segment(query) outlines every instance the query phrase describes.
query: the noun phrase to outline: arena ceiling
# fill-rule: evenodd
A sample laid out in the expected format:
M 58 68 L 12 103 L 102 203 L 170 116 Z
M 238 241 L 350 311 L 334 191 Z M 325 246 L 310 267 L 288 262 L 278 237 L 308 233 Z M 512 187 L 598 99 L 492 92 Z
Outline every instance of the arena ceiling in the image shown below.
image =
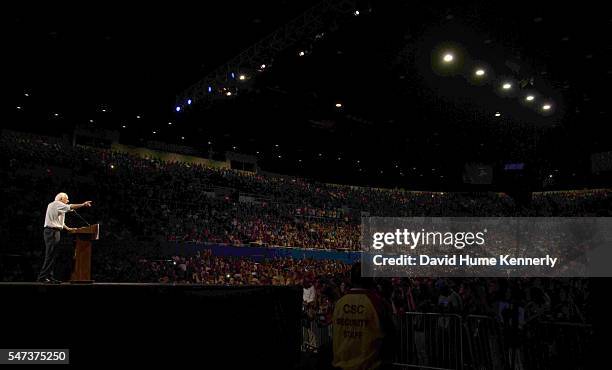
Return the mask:
M 570 7 L 554 2 L 533 3 L 472 1 L 468 2 L 356 1 L 356 14 L 337 21 L 329 19 L 317 40 L 298 40 L 271 59 L 265 70 L 245 76 L 250 81 L 226 98 L 202 106 L 197 102 L 176 112 L 175 96 L 242 51 L 318 2 L 271 1 L 260 4 L 219 2 L 202 8 L 186 3 L 124 5 L 108 3 L 12 8 L 3 15 L 10 29 L 5 33 L 9 76 L 10 123 L 22 128 L 34 125 L 48 131 L 70 131 L 76 124 L 120 130 L 123 142 L 139 144 L 151 140 L 191 146 L 205 153 L 232 151 L 256 155 L 263 169 L 337 182 L 417 188 L 452 188 L 460 185 L 465 162 L 486 163 L 498 169 L 507 163 L 530 163 L 532 182 L 539 185 L 552 175 L 559 186 L 575 186 L 593 181 L 588 161 L 591 153 L 612 150 L 612 140 L 605 134 L 610 117 L 606 88 L 612 79 L 610 30 L 612 17 L 595 2 Z M 483 79 L 474 78 L 476 69 L 487 70 Z M 444 55 L 453 54 L 453 63 L 444 64 Z M 499 87 L 508 81 L 512 86 L 511 92 Z M 223 86 L 215 86 L 214 92 L 224 94 Z M 524 99 L 534 94 L 533 103 Z

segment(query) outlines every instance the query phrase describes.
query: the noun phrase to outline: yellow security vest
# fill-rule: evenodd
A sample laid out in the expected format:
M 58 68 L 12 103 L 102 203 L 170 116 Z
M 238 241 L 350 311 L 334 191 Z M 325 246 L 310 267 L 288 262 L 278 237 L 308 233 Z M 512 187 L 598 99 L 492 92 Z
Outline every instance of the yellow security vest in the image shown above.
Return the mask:
M 346 370 L 371 370 L 379 368 L 381 364 L 381 350 L 384 334 L 382 330 L 379 315 L 382 303 L 379 297 L 367 290 L 361 289 L 352 289 L 336 303 L 333 315 L 333 366 Z

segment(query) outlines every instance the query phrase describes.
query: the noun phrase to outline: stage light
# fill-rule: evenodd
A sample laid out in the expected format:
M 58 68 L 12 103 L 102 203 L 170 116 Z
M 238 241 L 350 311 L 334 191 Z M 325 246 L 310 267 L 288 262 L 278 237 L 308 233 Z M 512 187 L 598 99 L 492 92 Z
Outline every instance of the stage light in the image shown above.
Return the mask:
M 500 112 L 496 112 L 495 115 L 495 117 L 500 117 L 501 115 L 501 113 Z
M 182 138 L 180 139 L 185 140 L 185 137 L 183 136 L 180 137 Z
M 300 163 L 303 161 L 300 159 L 297 161 Z
M 136 118 L 139 119 L 142 117 L 139 115 L 137 115 Z
M 153 134 L 156 134 L 158 132 L 156 131 L 152 131 Z
M 260 154 L 260 152 L 258 151 L 256 151 L 256 154 Z
M 278 158 L 281 159 L 283 157 L 280 155 L 278 155 Z
M 110 167 L 112 169 L 114 169 L 115 168 L 113 164 L 111 164 Z
M 178 106 L 175 108 L 176 112 L 180 112 L 181 108 L 182 107 Z
M 512 87 L 511 83 L 506 82 L 506 84 L 505 82 L 502 86 L 503 89 L 507 90 L 511 88 Z
M 549 104 L 544 104 L 542 107 L 543 110 L 549 110 L 551 109 L 551 105 Z
M 188 105 L 191 105 L 192 104 L 192 100 L 190 99 L 188 99 L 187 102 Z
M 475 71 L 475 75 L 481 77 L 479 76 L 484 76 L 485 74 L 485 73 L 484 69 L 479 69 Z
M 102 108 L 104 109 L 101 109 L 102 112 L 106 112 L 106 109 Z
M 54 113 L 54 116 L 57 117 L 60 115 L 58 113 Z
M 356 17 L 357 16 L 360 14 L 359 10 L 355 10 L 355 12 L 353 13 Z
M 443 58 L 444 62 L 449 63 L 453 61 L 454 57 L 452 54 L 448 53 L 449 54 L 445 54 Z
M 171 126 L 172 124 L 172 122 L 168 122 L 168 125 Z
M 210 141 L 208 141 L 208 145 L 211 145 L 213 143 Z
M 28 93 L 24 93 L 24 94 L 25 97 L 29 97 L 29 94 Z
M 226 96 L 231 96 L 232 95 L 231 91 L 227 91 L 226 94 Z
M 232 149 L 235 150 L 238 148 L 236 146 L 232 146 Z
M 23 108 L 20 106 L 15 107 L 18 109 L 16 110 L 20 110 Z
M 245 80 L 246 78 L 246 76 L 244 75 L 240 75 L 239 78 L 239 80 Z
M 208 86 L 208 89 L 207 89 L 210 94 L 212 91 L 212 87 L 210 86 Z
M 276 146 L 278 149 L 279 145 L 280 144 L 275 144 L 275 148 Z
M 342 104 L 340 103 L 336 103 L 335 106 L 337 108 L 341 108 L 342 106 Z
M 532 101 L 536 98 L 532 95 L 528 95 L 526 98 L 527 101 Z
M 231 72 L 231 78 L 234 79 L 235 79 L 235 73 L 233 72 Z
M 305 54 L 305 52 L 303 51 L 299 51 L 298 55 L 300 56 L 304 56 Z
M 260 68 L 263 69 L 267 68 L 266 67 L 266 64 L 261 64 Z
M 94 123 L 94 120 L 92 119 L 89 120 L 90 123 Z
M 123 126 L 121 127 L 125 129 L 127 126 L 125 125 L 121 125 Z

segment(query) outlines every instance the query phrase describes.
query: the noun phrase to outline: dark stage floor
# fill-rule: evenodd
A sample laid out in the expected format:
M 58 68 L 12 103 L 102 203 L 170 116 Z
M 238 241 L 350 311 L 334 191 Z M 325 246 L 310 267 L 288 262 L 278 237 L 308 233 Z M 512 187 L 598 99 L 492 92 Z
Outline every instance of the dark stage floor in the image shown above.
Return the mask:
M 104 283 L 82 285 L 65 284 L 53 285 L 34 283 L 0 283 L 2 322 L 2 334 L 0 338 L 0 348 L 25 349 L 70 348 L 70 362 L 74 364 L 108 364 L 131 363 L 200 364 L 202 368 L 251 368 L 260 364 L 267 368 L 290 369 L 299 359 L 301 335 L 300 321 L 301 307 L 301 289 L 281 287 L 220 287 L 162 284 Z

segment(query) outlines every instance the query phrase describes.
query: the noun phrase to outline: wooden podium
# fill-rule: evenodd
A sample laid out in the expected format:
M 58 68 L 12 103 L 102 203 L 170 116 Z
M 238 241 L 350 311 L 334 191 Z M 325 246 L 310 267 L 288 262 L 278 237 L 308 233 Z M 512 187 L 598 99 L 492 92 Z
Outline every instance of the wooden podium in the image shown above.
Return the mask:
M 76 241 L 74 259 L 73 271 L 71 275 L 70 283 L 94 283 L 91 279 L 91 262 L 92 240 L 99 240 L 99 224 L 95 224 L 88 226 L 74 229 L 73 231 L 69 231 L 70 234 L 76 234 Z

